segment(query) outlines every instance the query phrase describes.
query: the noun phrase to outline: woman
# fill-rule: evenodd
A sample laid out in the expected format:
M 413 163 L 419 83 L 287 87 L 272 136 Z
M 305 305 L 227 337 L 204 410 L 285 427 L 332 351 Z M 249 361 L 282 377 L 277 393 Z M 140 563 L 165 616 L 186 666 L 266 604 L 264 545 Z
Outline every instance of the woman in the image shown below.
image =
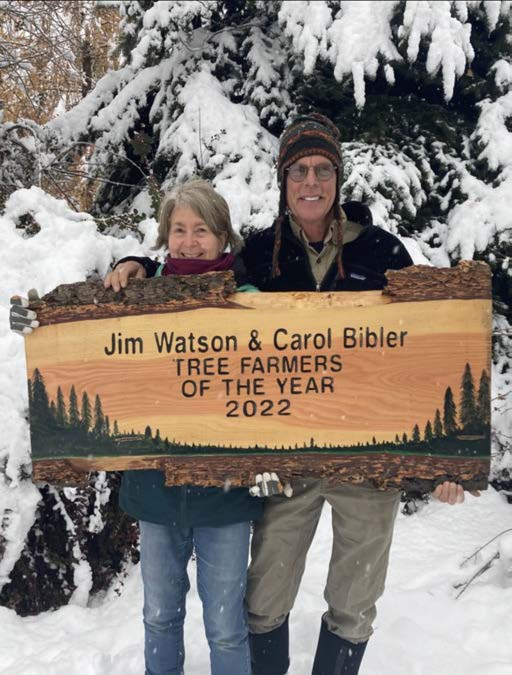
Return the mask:
M 202 603 L 206 636 L 209 644 L 212 675 L 250 675 L 250 663 L 246 620 L 243 606 L 248 559 L 250 522 L 261 515 L 261 501 L 251 497 L 245 488 L 229 490 L 189 486 L 164 487 L 164 473 L 154 470 L 124 472 L 120 495 L 121 508 L 140 522 L 141 544 L 141 567 L 144 590 L 145 658 L 147 675 L 177 675 L 183 673 L 185 600 L 189 587 L 187 565 L 194 548 L 196 553 L 197 587 Z M 234 269 L 240 289 L 244 291 L 244 267 L 235 254 L 242 242 L 232 228 L 227 202 L 206 181 L 192 180 L 177 187 L 165 195 L 161 205 L 156 249 L 167 245 L 168 256 L 156 275 L 189 274 Z M 105 286 L 116 285 L 119 267 L 105 279 Z

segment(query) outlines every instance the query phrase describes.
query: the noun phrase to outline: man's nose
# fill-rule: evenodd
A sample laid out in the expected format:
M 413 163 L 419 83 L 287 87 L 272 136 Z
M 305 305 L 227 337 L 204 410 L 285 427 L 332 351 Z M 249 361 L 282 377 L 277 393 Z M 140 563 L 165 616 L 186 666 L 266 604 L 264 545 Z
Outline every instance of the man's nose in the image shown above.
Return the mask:
M 315 170 L 315 167 L 311 166 L 307 168 L 307 172 L 306 176 L 304 180 L 304 183 L 308 185 L 313 185 L 317 183 L 318 181 Z

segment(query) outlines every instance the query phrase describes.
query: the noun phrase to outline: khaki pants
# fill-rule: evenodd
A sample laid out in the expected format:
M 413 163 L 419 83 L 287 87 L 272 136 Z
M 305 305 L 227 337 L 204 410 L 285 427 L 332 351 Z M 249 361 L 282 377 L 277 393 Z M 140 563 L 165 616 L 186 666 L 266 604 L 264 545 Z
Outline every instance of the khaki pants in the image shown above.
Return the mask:
M 333 545 L 324 596 L 328 606 L 324 619 L 330 631 L 351 642 L 357 643 L 366 641 L 372 633 L 372 623 L 376 614 L 375 603 L 383 593 L 394 523 L 401 495 L 396 491 L 382 491 L 345 484 L 332 486 L 326 480 L 304 479 L 296 482 L 293 495 L 290 499 L 280 496 L 267 499 L 263 519 L 256 524 L 252 544 L 252 559 L 248 574 L 247 595 L 248 614 L 250 631 L 257 634 L 266 633 L 280 626 L 293 607 L 305 566 L 306 556 L 316 530 L 325 500 L 332 506 Z

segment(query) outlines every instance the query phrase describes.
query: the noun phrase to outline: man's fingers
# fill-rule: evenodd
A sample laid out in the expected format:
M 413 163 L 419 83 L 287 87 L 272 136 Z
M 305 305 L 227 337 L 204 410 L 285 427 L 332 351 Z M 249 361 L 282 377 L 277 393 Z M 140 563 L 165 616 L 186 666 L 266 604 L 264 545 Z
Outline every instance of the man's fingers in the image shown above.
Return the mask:
M 283 486 L 278 476 L 275 472 L 271 472 L 270 476 L 271 480 L 269 487 L 269 492 L 271 495 L 280 494 L 283 492 Z
M 291 482 L 286 482 L 284 486 L 283 491 L 284 495 L 288 498 L 292 497 L 293 493 L 293 489 L 290 483 Z
M 445 481 L 444 483 L 437 486 L 433 493 L 435 497 L 444 503 L 448 503 L 452 505 L 464 502 L 464 490 L 462 486 L 453 482 Z
M 447 488 L 448 492 L 448 502 L 452 505 L 454 505 L 458 500 L 459 491 L 459 487 L 457 484 L 453 483 L 449 483 Z
M 249 490 L 251 496 L 261 497 L 262 495 L 261 485 L 262 483 L 262 475 L 258 473 L 255 477 L 255 483 Z
M 269 485 L 271 478 L 270 479 L 270 474 L 268 472 L 264 472 L 262 477 L 261 486 L 262 493 L 265 497 L 269 496 Z
M 265 473 L 255 475 L 255 484 L 248 490 L 252 496 L 267 497 L 276 495 L 283 492 L 283 487 L 278 476 L 275 472 L 263 472 Z M 288 486 L 289 490 L 287 496 L 291 496 L 291 486 Z

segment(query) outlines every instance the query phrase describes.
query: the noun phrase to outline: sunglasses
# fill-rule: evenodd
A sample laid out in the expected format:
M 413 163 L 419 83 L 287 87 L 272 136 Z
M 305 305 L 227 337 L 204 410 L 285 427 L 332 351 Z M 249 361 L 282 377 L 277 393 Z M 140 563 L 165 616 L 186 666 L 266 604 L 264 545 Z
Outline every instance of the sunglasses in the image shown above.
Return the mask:
M 291 180 L 295 182 L 303 182 L 306 178 L 311 168 L 314 172 L 317 179 L 322 182 L 328 181 L 336 172 L 337 168 L 331 164 L 323 164 L 310 167 L 300 164 L 295 164 L 285 170 L 286 171 Z

